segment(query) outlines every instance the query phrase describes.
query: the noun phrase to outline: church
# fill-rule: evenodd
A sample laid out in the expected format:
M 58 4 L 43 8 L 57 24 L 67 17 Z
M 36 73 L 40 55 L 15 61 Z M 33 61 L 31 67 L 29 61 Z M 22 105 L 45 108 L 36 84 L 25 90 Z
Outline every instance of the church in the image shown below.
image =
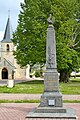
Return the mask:
M 3 40 L 1 41 L 0 42 L 0 80 L 9 79 L 14 79 L 18 80 L 20 79 L 25 80 L 23 79 L 29 78 L 29 65 L 24 68 L 20 68 L 20 67 L 17 63 L 17 61 L 14 56 L 13 54 L 13 50 L 14 51 L 16 47 L 15 48 L 14 44 L 11 39 L 12 39 L 12 35 L 13 33 L 11 24 L 10 19 L 10 17 L 8 17 L 8 18 L 4 34 Z

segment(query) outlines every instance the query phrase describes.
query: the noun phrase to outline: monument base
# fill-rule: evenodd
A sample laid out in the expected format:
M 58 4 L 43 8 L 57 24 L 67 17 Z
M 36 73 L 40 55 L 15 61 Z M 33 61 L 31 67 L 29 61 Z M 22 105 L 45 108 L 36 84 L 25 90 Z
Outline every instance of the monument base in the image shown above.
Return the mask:
M 41 99 L 40 102 L 41 100 L 39 107 L 62 107 L 62 94 L 61 93 L 57 91 L 58 92 L 44 92 L 41 97 Z
M 77 118 L 77 116 L 75 114 L 74 109 L 70 108 L 54 107 L 56 108 L 48 107 L 39 107 L 34 109 L 33 110 L 33 111 L 28 114 L 26 118 L 48 118 L 59 119 L 57 118 L 62 119 L 69 119 L 76 120 Z
M 74 109 L 70 108 L 63 108 L 62 105 L 62 94 L 59 92 L 44 92 L 41 97 L 41 101 L 39 106 L 38 107 L 34 109 L 30 112 L 29 113 L 27 116 L 27 118 L 45 118 L 60 119 L 66 119 L 64 120 L 69 119 L 76 120 L 77 119 L 77 115 L 76 117 Z

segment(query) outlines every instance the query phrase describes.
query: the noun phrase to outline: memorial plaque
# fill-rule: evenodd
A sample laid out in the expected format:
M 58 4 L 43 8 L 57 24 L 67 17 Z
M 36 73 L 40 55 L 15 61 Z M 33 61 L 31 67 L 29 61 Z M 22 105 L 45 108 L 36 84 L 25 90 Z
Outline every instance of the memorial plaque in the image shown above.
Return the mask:
M 50 100 L 48 101 L 49 105 L 50 106 L 54 106 L 55 104 L 55 100 Z

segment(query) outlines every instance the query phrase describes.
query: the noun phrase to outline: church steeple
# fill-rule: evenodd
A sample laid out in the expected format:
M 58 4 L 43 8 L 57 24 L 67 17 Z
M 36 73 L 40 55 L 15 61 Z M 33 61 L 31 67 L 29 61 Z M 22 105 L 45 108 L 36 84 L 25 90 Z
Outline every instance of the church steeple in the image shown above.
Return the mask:
M 10 17 L 8 15 L 8 18 L 5 31 L 3 39 L 1 42 L 10 42 L 8 43 L 12 42 L 11 37 L 12 39 L 12 34 L 13 34 L 11 25 L 10 21 Z

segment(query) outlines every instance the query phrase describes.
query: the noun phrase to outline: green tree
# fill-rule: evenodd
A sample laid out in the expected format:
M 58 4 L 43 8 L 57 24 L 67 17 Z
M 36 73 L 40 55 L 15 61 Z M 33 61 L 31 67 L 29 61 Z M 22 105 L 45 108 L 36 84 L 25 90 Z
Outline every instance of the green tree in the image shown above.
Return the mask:
M 61 81 L 65 80 L 67 82 L 69 80 L 69 76 L 73 69 L 74 70 L 75 70 L 79 68 L 79 58 L 78 53 L 80 42 L 79 40 L 80 36 L 80 31 L 79 33 L 80 29 L 80 23 L 79 26 L 76 20 L 68 20 L 63 24 L 62 24 L 58 31 L 57 42 L 58 42 L 57 45 L 57 52 L 58 50 L 57 55 L 58 67 L 61 77 L 60 75 L 60 79 Z
M 30 64 L 32 65 L 38 62 L 41 64 L 45 63 L 45 53 L 46 43 L 45 45 L 46 36 L 47 20 L 46 22 L 47 14 L 46 15 L 48 9 L 49 12 L 50 10 L 50 4 L 49 6 L 48 1 L 46 4 L 46 0 L 33 0 L 35 1 L 31 0 L 25 0 L 23 5 L 22 3 L 21 5 L 22 11 L 20 12 L 19 17 L 19 23 L 17 29 L 17 30 L 14 35 L 13 40 L 15 44 L 16 42 L 17 46 L 17 51 L 15 53 L 17 59 L 19 64 L 22 66 L 24 66 L 29 63 Z M 45 4 L 45 9 L 44 7 Z
M 60 73 L 60 79 L 61 81 L 65 81 L 65 82 L 69 81 L 70 72 L 73 70 L 78 69 L 79 65 L 78 49 L 79 50 L 80 50 L 79 46 L 80 44 L 80 40 L 79 42 L 80 36 L 80 24 L 77 20 L 76 18 L 78 18 L 77 15 L 77 14 L 79 11 L 79 4 L 77 0 L 70 0 L 72 1 L 68 0 L 64 1 L 60 0 L 60 1 L 57 0 L 56 8 L 54 5 L 53 7 L 53 11 L 54 9 L 55 16 L 57 19 L 55 24 L 57 27 L 57 36 L 56 34 L 57 38 L 56 37 L 57 41 L 57 56 L 58 70 Z M 58 12 L 55 11 L 59 10 L 58 11 Z
M 80 40 L 79 42 L 80 36 L 80 23 L 76 20 L 80 17 L 77 17 L 77 13 L 79 16 L 79 4 L 78 0 L 36 0 L 24 0 L 24 3 L 21 3 L 21 6 L 22 10 L 20 11 L 17 29 L 14 34 L 13 37 L 13 42 L 17 45 L 17 49 L 14 53 L 15 57 L 16 57 L 18 62 L 21 66 L 25 66 L 28 64 L 33 65 L 37 63 L 41 64 L 41 65 L 45 64 L 46 46 L 46 30 L 48 26 L 47 19 L 50 13 L 56 18 L 55 24 L 54 25 L 56 32 L 57 51 L 57 62 L 58 70 L 61 74 L 61 81 L 65 81 L 67 82 L 69 77 L 68 77 L 71 71 L 78 68 L 79 67 L 78 62 L 79 57 L 78 56 L 79 52 L 80 48 L 79 50 Z

